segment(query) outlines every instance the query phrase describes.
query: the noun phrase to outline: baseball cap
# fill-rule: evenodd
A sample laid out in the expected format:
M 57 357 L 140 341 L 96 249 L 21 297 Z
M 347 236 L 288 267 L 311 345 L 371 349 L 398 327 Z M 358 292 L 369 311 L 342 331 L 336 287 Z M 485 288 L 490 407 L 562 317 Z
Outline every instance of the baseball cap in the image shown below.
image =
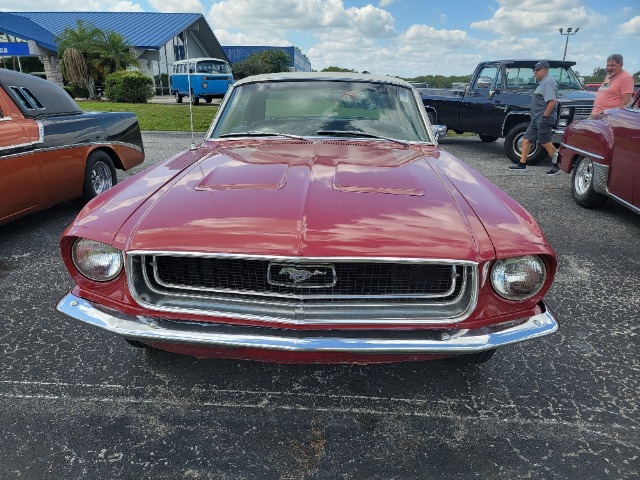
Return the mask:
M 543 68 L 548 69 L 550 68 L 548 61 L 544 60 L 540 60 L 542 61 L 538 61 L 534 66 L 534 68 L 541 69 Z

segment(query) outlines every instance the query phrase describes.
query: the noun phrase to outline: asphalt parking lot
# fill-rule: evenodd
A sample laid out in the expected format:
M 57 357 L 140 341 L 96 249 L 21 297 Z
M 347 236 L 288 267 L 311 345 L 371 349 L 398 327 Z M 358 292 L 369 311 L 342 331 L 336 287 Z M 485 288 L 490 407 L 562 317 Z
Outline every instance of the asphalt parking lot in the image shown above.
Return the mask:
M 221 360 L 202 360 L 134 349 L 118 338 L 73 322 L 54 311 L 58 300 L 72 284 L 59 256 L 58 237 L 80 208 L 73 201 L 0 227 L 0 479 L 122 478 L 143 479 L 631 479 L 640 478 L 640 247 L 640 217 L 610 201 L 601 211 L 584 210 L 572 201 L 569 175 L 545 176 L 550 163 L 532 167 L 525 173 L 509 171 L 501 141 L 483 144 L 475 137 L 447 137 L 442 146 L 463 159 L 519 201 L 535 216 L 560 258 L 556 282 L 547 298 L 561 324 L 557 334 L 501 350 L 488 364 L 462 371 L 445 361 L 361 366 L 283 365 Z M 145 133 L 146 167 L 191 145 L 191 134 Z

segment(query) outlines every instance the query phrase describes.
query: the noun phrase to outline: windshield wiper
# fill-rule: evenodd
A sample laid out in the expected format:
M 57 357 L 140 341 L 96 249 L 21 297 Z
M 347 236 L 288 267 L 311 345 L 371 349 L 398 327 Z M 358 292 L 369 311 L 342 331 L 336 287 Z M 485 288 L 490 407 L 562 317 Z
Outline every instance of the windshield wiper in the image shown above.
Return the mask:
M 404 145 L 409 145 L 408 142 L 403 141 L 389 137 L 373 134 L 357 130 L 318 130 L 316 133 L 319 135 L 327 135 L 338 136 L 343 135 L 352 136 L 356 136 L 381 139 L 397 143 Z
M 302 136 L 284 133 L 271 132 L 261 131 L 246 131 L 248 132 L 228 133 L 220 135 L 219 134 L 219 138 L 231 137 L 252 136 L 279 136 L 296 139 L 303 140 L 308 140 Z

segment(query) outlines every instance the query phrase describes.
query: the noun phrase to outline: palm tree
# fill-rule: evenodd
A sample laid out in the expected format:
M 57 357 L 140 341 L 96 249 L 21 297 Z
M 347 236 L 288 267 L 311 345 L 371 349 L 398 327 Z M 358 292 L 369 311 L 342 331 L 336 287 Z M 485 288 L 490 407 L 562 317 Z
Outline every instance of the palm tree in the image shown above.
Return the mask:
M 128 67 L 138 65 L 135 55 L 130 51 L 130 47 L 122 35 L 112 31 L 103 31 L 91 24 L 86 24 L 79 20 L 75 29 L 68 27 L 56 38 L 59 56 L 62 60 L 63 74 L 70 83 L 86 88 L 91 98 L 96 97 L 95 88 L 96 80 L 103 79 L 109 74 L 119 70 L 124 70 Z
M 94 64 L 90 61 L 96 49 L 96 45 L 102 32 L 91 24 L 85 25 L 81 20 L 77 20 L 76 30 L 68 27 L 56 38 L 58 49 L 58 55 L 62 60 L 62 71 L 65 78 L 72 84 L 86 88 L 91 98 L 95 97 L 95 82 L 98 72 Z
M 96 53 L 97 58 L 94 60 L 104 76 L 117 71 L 124 70 L 131 66 L 139 66 L 138 62 L 134 54 L 130 52 L 130 47 L 123 36 L 116 32 L 111 31 L 101 32 L 101 37 L 97 45 Z

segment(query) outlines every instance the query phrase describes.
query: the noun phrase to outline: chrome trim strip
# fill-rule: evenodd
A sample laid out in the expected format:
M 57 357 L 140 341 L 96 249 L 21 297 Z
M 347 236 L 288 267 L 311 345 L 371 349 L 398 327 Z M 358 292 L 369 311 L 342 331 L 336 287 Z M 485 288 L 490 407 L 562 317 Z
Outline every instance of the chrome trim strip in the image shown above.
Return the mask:
M 527 117 L 526 121 L 530 122 L 530 111 L 515 110 L 507 113 L 504 118 L 502 123 L 501 132 L 501 137 L 505 137 L 507 133 L 505 128 L 507 123 L 511 116 L 518 115 L 518 116 Z M 525 121 L 524 119 L 521 121 Z
M 563 143 L 559 144 L 563 147 L 576 152 L 583 156 L 593 159 L 604 160 L 604 157 L 586 151 L 572 146 L 565 143 Z
M 112 142 L 91 142 L 74 144 L 32 149 L 5 156 L 4 158 L 9 158 L 32 154 L 80 147 L 93 146 L 105 146 L 109 147 L 113 145 L 117 145 L 127 147 L 135 150 L 143 154 L 143 149 L 140 147 L 134 144 L 123 142 L 114 141 Z M 43 141 L 36 141 L 31 143 L 22 145 L 23 146 L 31 146 L 36 144 L 43 143 Z M 0 147 L 0 151 L 7 149 L 14 149 L 19 147 L 17 146 L 11 146 L 9 147 Z
M 609 166 L 605 165 L 592 161 L 593 171 L 592 183 L 594 191 L 601 194 L 611 196 L 608 190 Z
M 470 354 L 541 337 L 555 332 L 559 327 L 553 312 L 540 302 L 543 312 L 533 316 L 504 324 L 472 330 L 463 329 L 442 332 L 436 337 L 433 331 L 413 331 L 410 339 L 402 336 L 394 338 L 393 332 L 380 332 L 374 337 L 369 337 L 362 331 L 340 332 L 339 336 L 319 336 L 319 332 L 298 333 L 291 330 L 165 320 L 140 316 L 133 316 L 107 309 L 69 293 L 57 304 L 57 310 L 67 316 L 126 338 L 146 342 L 166 342 L 218 347 L 238 347 L 297 352 L 339 352 L 393 354 Z
M 613 194 L 611 194 L 607 187 L 606 193 L 610 198 L 631 210 L 635 213 L 640 214 L 640 207 L 631 204 L 617 196 Z
M 0 152 L 8 150 L 12 150 L 31 147 L 39 142 L 35 141 L 34 142 L 30 142 L 21 144 L 10 145 L 6 146 L 0 146 Z M 23 152 L 19 152 L 15 155 L 18 155 L 26 153 L 32 153 L 35 151 L 31 149 L 27 150 L 29 151 Z
M 40 120 L 36 120 L 37 124 L 38 124 L 39 140 L 37 143 L 44 143 L 44 123 Z
M 372 263 L 420 263 L 477 266 L 477 262 L 469 260 L 455 260 L 449 259 L 398 257 L 361 257 L 355 256 L 333 257 L 299 257 L 270 255 L 248 254 L 222 253 L 189 252 L 158 250 L 132 250 L 125 253 L 128 257 L 142 255 L 155 255 L 175 256 L 217 258 L 252 260 L 279 261 L 285 261 L 293 263 L 300 262 L 313 262 L 324 263 L 328 262 L 345 263 L 349 262 Z

